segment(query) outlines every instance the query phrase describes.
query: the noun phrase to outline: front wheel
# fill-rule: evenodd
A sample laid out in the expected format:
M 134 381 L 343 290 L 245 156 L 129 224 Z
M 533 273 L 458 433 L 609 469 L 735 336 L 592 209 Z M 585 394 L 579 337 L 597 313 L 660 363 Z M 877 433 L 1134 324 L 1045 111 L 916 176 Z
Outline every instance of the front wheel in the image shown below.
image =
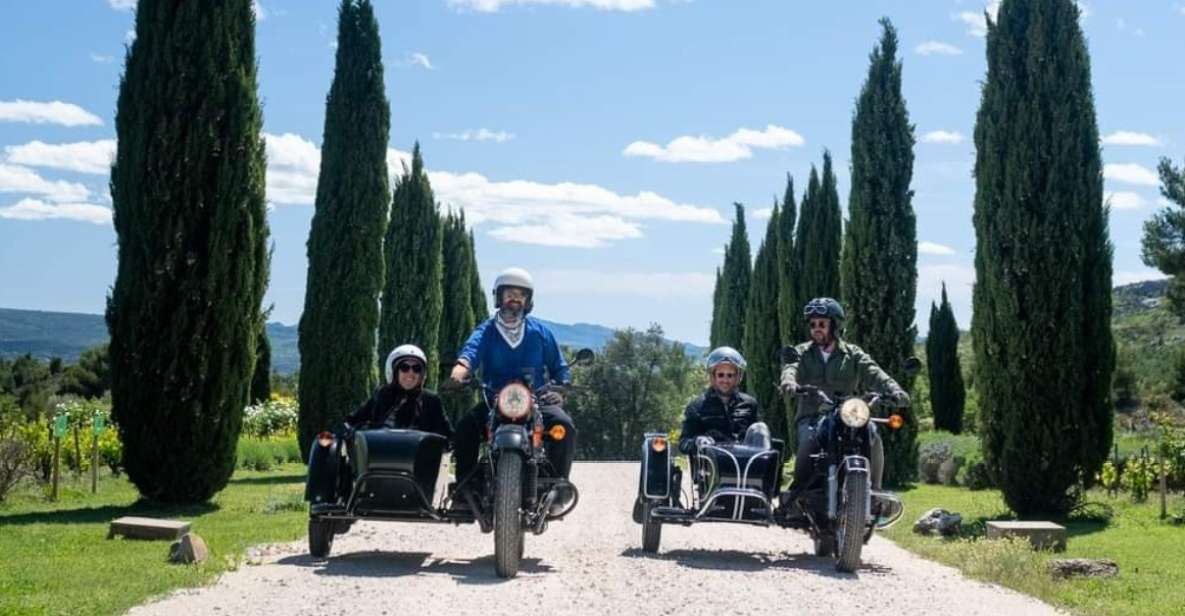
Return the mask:
M 310 518 L 308 525 L 308 531 L 309 551 L 311 556 L 318 559 L 328 557 L 331 550 L 334 536 L 335 526 L 333 521 Z
M 504 452 L 497 461 L 494 513 L 495 555 L 496 572 L 499 577 L 510 578 L 517 574 L 521 562 L 524 539 L 521 517 L 523 459 L 520 455 L 510 452 Z
M 869 488 L 867 474 L 855 474 L 846 476 L 844 481 L 842 510 L 838 522 L 836 531 L 836 567 L 840 572 L 855 572 L 860 566 L 866 518 L 865 505 L 867 501 Z
M 645 502 L 642 506 L 641 516 L 642 520 L 642 542 L 643 550 L 648 553 L 657 553 L 660 544 L 662 529 L 662 524 L 651 520 L 651 512 L 654 506 L 651 502 Z

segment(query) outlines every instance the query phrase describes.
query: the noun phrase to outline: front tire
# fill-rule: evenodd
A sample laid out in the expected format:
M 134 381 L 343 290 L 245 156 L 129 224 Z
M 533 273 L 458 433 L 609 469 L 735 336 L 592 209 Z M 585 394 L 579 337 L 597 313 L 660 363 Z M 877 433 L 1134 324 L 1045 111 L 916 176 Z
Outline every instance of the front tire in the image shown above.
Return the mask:
M 843 505 L 836 531 L 836 569 L 843 572 L 855 572 L 860 566 L 866 518 L 865 506 L 869 488 L 867 475 L 863 474 L 847 475 L 843 487 Z
M 510 578 L 517 574 L 521 560 L 524 541 L 520 510 L 522 499 L 522 484 L 523 460 L 520 455 L 510 452 L 505 452 L 499 457 L 497 465 L 494 513 L 495 555 L 496 572 L 499 577 Z
M 648 553 L 657 553 L 661 540 L 662 524 L 651 520 L 651 511 L 655 505 L 649 502 L 645 502 L 642 506 L 641 516 L 642 518 L 642 546 L 644 551 Z
M 334 536 L 335 526 L 332 521 L 310 518 L 308 525 L 308 531 L 309 551 L 311 556 L 318 559 L 327 558 L 331 550 Z

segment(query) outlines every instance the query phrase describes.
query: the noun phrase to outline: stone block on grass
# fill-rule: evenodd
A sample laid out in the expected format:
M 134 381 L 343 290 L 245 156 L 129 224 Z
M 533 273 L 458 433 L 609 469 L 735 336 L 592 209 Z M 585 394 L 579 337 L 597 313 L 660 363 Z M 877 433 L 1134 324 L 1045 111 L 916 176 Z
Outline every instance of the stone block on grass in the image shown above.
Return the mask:
M 1035 549 L 1051 549 L 1055 551 L 1063 551 L 1066 547 L 1066 528 L 1055 523 L 1044 521 L 988 521 L 986 525 L 986 535 L 988 539 L 999 539 L 1009 537 L 1022 537 L 1027 539 Z

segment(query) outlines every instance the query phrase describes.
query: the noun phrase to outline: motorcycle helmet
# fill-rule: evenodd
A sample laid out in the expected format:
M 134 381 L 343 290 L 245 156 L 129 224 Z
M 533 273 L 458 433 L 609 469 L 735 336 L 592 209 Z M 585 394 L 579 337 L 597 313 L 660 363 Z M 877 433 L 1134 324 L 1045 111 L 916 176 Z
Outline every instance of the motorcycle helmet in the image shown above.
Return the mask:
M 711 351 L 708 355 L 706 361 L 706 367 L 709 372 L 713 371 L 715 367 L 723 363 L 731 364 L 737 368 L 738 372 L 743 374 L 747 364 L 744 358 L 736 349 L 726 346 L 721 346 Z M 738 374 L 738 382 L 740 375 Z
M 495 280 L 493 290 L 495 310 L 501 307 L 501 291 L 503 287 L 517 287 L 527 290 L 527 298 L 524 307 L 524 314 L 530 313 L 533 307 L 533 294 L 534 288 L 532 276 L 523 268 L 512 267 L 502 271 Z
M 405 344 L 396 347 L 388 356 L 385 363 L 385 371 L 386 381 L 389 385 L 395 381 L 395 366 L 402 360 L 410 358 L 417 360 L 427 369 L 427 359 L 425 354 L 418 346 L 411 344 Z
M 805 306 L 803 310 L 804 321 L 808 323 L 811 318 L 824 316 L 830 318 L 832 335 L 838 337 L 841 331 L 845 314 L 844 310 L 838 301 L 832 298 L 826 297 L 821 297 L 810 300 Z

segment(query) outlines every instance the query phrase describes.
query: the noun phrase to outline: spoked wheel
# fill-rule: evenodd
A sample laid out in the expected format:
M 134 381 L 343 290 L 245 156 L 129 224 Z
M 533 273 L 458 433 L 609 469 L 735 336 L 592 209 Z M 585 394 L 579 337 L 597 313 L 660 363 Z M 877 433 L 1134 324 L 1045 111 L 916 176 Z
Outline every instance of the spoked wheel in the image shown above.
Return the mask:
M 506 452 L 498 458 L 497 467 L 494 512 L 495 556 L 496 572 L 499 577 L 506 578 L 514 577 L 518 573 L 524 546 L 523 528 L 521 522 L 520 507 L 522 500 L 522 483 L 523 459 L 517 454 Z
M 836 536 L 836 567 L 840 572 L 855 572 L 860 567 L 865 525 L 865 505 L 868 495 L 868 476 L 861 474 L 847 476 L 844 481 L 842 510 L 838 522 Z
M 310 518 L 308 525 L 308 531 L 309 551 L 311 556 L 315 558 L 327 558 L 331 550 L 335 528 L 334 522 L 314 518 Z
M 649 502 L 645 502 L 642 507 L 642 540 L 643 550 L 648 553 L 657 553 L 660 544 L 662 529 L 662 524 L 658 522 L 652 521 L 651 514 L 654 505 Z

